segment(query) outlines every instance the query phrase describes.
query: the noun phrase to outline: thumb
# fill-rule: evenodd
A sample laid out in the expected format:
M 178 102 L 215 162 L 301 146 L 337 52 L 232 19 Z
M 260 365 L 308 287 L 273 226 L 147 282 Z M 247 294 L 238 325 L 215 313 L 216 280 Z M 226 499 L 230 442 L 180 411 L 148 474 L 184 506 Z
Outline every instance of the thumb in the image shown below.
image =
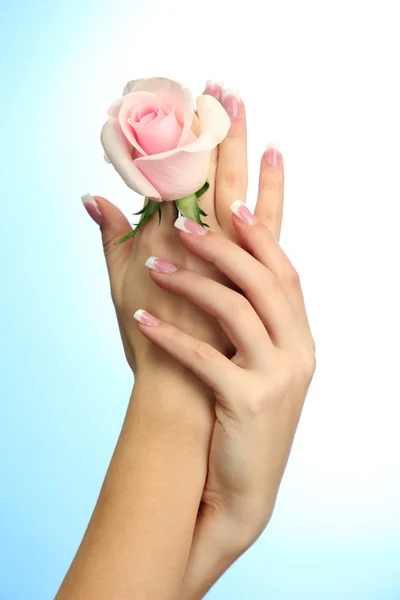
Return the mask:
M 82 201 L 87 211 L 93 220 L 99 225 L 101 233 L 104 253 L 110 277 L 111 280 L 117 265 L 126 264 L 130 256 L 134 239 L 132 238 L 121 244 L 117 244 L 118 240 L 132 230 L 132 226 L 122 212 L 114 205 L 106 199 L 100 196 L 93 196 L 87 194 L 82 197 Z

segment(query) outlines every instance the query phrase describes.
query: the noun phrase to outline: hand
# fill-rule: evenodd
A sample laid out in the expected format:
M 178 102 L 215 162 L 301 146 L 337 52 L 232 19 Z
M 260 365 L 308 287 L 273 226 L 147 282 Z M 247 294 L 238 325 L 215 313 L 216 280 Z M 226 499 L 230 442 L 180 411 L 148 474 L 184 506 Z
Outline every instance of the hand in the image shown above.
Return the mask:
M 235 215 L 231 222 L 242 248 L 213 231 L 197 237 L 181 232 L 181 241 L 187 249 L 214 265 L 235 284 L 242 294 L 190 271 L 181 269 L 169 274 L 151 272 L 151 277 L 158 285 L 190 300 L 218 320 L 238 351 L 230 361 L 213 347 L 164 322 L 155 327 L 138 326 L 144 335 L 184 364 L 213 389 L 216 400 L 216 419 L 210 451 L 208 476 L 204 491 L 190 558 L 181 597 L 191 599 L 193 590 L 205 592 L 230 563 L 255 541 L 269 521 L 307 391 L 315 369 L 315 348 L 308 322 L 298 274 L 278 244 L 283 196 L 283 169 L 281 160 L 277 167 L 268 168 L 263 160 L 260 177 L 260 188 L 256 211 L 258 218 L 255 225 L 244 224 Z M 219 565 L 211 564 L 218 554 Z M 268 227 L 263 221 L 267 217 Z
M 83 198 L 86 207 L 93 218 L 100 225 L 110 281 L 112 297 L 115 307 L 125 352 L 129 364 L 134 373 L 156 369 L 170 372 L 172 366 L 182 369 L 172 359 L 148 342 L 133 325 L 132 316 L 138 307 L 145 305 L 151 310 L 158 311 L 163 318 L 177 325 L 178 315 L 180 327 L 185 331 L 203 339 L 227 355 L 233 354 L 234 348 L 216 321 L 185 299 L 173 297 L 153 283 L 148 277 L 144 262 L 149 255 L 162 255 L 182 267 L 195 270 L 226 285 L 231 285 L 229 281 L 211 265 L 190 253 L 180 244 L 177 232 L 172 225 L 178 214 L 174 203 L 164 202 L 162 208 L 162 220 L 160 226 L 156 214 L 136 237 L 120 245 L 115 242 L 133 229 L 122 212 L 101 196 Z M 225 217 L 229 210 L 230 187 L 232 182 L 231 174 L 234 167 L 234 148 L 227 152 L 228 141 L 224 146 L 225 160 L 218 161 L 218 147 L 212 152 L 208 179 L 210 184 L 209 190 L 200 200 L 201 207 L 208 215 L 205 220 L 213 231 L 224 231 L 234 237 L 235 233 Z M 245 195 L 247 187 L 247 166 L 239 154 L 236 159 L 241 161 Z M 214 86 L 213 95 L 221 100 L 222 89 Z M 217 163 L 220 177 L 216 180 Z M 225 229 L 219 226 L 220 220 L 224 222 Z

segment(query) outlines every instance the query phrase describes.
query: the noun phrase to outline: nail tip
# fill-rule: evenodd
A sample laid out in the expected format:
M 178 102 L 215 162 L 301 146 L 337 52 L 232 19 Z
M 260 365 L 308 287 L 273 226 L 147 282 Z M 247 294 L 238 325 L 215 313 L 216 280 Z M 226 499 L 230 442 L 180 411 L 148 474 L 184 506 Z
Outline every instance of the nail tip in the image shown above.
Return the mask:
M 184 230 L 184 222 L 185 217 L 181 216 L 180 216 L 174 221 L 173 226 L 177 228 L 177 229 Z
M 154 256 L 150 256 L 146 261 L 144 264 L 147 267 L 151 269 L 155 270 L 155 261 L 156 261 L 158 257 Z
M 237 89 L 233 89 L 229 88 L 223 90 L 222 98 L 222 102 L 228 95 L 232 95 L 235 97 L 240 101 L 240 94 L 238 90 Z
M 81 197 L 83 204 L 88 204 L 94 206 L 97 210 L 98 208 L 98 204 L 93 196 L 89 193 L 85 194 Z
M 244 204 L 245 204 L 245 202 L 239 199 L 235 201 L 230 205 L 231 210 L 232 209 L 238 207 Z

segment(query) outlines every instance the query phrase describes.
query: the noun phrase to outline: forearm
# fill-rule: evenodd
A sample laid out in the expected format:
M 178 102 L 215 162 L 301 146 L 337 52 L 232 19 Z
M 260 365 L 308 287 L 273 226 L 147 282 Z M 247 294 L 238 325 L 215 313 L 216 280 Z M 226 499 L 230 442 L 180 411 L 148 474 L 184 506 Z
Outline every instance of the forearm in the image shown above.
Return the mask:
M 57 600 L 91 598 L 95 600 L 132 599 L 167 600 L 177 597 L 186 566 L 207 469 L 207 455 L 212 426 L 210 415 L 211 398 L 205 387 L 196 383 L 193 376 L 186 375 L 162 377 L 155 374 L 153 380 L 144 379 L 136 381 L 120 437 L 111 462 L 93 515 L 79 550 L 57 596 Z
M 230 523 L 225 523 L 223 517 L 209 513 L 199 515 L 185 575 L 182 583 L 178 600 L 201 600 L 223 574 L 247 549 L 246 541 L 241 538 L 241 531 L 236 532 Z

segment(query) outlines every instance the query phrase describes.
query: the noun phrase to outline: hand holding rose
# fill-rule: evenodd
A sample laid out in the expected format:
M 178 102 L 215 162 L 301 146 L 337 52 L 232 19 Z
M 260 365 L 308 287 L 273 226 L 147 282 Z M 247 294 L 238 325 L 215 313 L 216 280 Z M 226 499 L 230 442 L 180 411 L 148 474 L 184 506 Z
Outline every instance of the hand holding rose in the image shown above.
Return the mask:
M 114 102 L 108 110 L 109 118 L 102 130 L 101 139 L 108 160 L 131 189 L 149 199 L 141 227 L 159 207 L 154 202 L 180 201 L 179 207 L 182 213 L 202 224 L 197 200 L 206 182 L 210 164 L 211 151 L 225 138 L 230 126 L 230 119 L 220 103 L 211 95 L 202 95 L 196 98 L 197 114 L 195 114 L 192 93 L 180 83 L 163 78 L 149 78 L 131 82 L 124 89 L 125 94 Z
M 113 298 L 128 360 L 141 381 L 160 380 L 153 367 L 169 366 L 162 382 L 170 392 L 178 383 L 174 376 L 181 365 L 215 395 L 215 411 L 210 412 L 210 397 L 204 392 L 203 414 L 213 429 L 210 449 L 197 441 L 197 448 L 209 452 L 208 472 L 180 597 L 185 600 L 200 599 L 230 564 L 254 542 L 269 521 L 307 391 L 315 369 L 314 342 L 310 331 L 298 274 L 278 243 L 282 217 L 283 193 L 283 156 L 274 148 L 265 151 L 261 163 L 258 201 L 254 217 L 238 198 L 245 198 L 247 191 L 247 150 L 244 105 L 233 95 L 224 98 L 221 89 L 212 88 L 216 98 L 221 98 L 232 119 L 229 135 L 211 152 L 208 176 L 210 187 L 202 198 L 203 207 L 209 212 L 212 229 L 209 233 L 196 222 L 178 216 L 173 202 L 168 202 L 164 223 L 150 223 L 140 236 L 121 246 L 114 242 L 130 228 L 125 216 L 100 196 L 91 200 L 90 210 L 101 226 Z M 143 127 L 154 122 L 154 128 L 173 114 L 166 125 L 175 144 L 178 136 L 174 121 L 175 111 L 166 112 L 160 103 L 146 110 L 130 104 L 125 114 L 120 108 L 113 122 L 106 124 L 105 130 L 123 131 L 119 118 L 126 119 L 142 149 L 151 147 L 141 137 Z M 142 181 L 143 172 L 134 164 L 136 151 L 130 148 L 126 163 L 114 160 L 121 155 L 121 145 L 113 156 L 111 146 L 106 153 L 133 186 Z M 197 390 L 185 405 L 185 417 L 199 401 Z M 132 311 L 141 323 L 132 329 Z M 145 277 L 144 264 L 150 268 L 151 277 Z M 136 84 L 125 89 L 129 97 L 131 89 L 139 90 Z M 208 436 L 208 429 L 204 427 L 204 441 Z M 178 233 L 173 224 L 187 233 Z M 136 168 L 141 172 L 136 180 Z

